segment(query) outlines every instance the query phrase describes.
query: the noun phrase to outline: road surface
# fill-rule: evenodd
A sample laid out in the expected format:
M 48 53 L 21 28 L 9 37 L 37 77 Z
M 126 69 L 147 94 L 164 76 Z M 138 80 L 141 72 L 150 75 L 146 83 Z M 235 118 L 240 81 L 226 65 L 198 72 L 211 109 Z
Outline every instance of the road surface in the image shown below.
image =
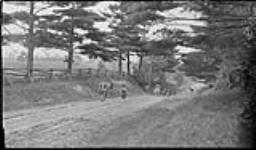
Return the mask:
M 147 108 L 166 99 L 167 97 L 147 95 L 140 95 L 142 96 L 130 97 L 124 100 L 120 99 L 121 98 L 109 99 L 104 102 L 99 101 L 91 102 L 78 102 L 49 107 L 25 110 L 10 112 L 4 112 L 3 117 L 3 124 L 5 132 L 5 143 L 6 147 L 86 147 L 104 145 L 104 141 L 107 143 L 112 138 L 105 137 L 102 133 L 107 133 L 117 128 L 122 132 L 115 135 L 114 132 L 110 135 L 116 138 L 122 135 L 129 134 L 129 127 L 124 129 L 120 129 L 118 122 L 120 122 L 120 117 L 123 120 L 135 117 L 138 111 L 147 109 Z M 183 101 L 173 100 L 172 105 L 173 109 L 185 102 Z M 111 143 L 115 146 L 113 139 L 110 143 L 105 145 L 111 145 Z M 168 97 L 171 102 L 173 98 Z M 125 141 L 127 139 L 121 139 Z

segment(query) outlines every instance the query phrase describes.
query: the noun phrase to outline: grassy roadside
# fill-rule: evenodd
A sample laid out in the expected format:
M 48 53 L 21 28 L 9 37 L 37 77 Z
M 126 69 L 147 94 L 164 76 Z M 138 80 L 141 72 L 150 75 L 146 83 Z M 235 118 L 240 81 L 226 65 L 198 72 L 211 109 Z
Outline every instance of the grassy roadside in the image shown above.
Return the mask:
M 83 100 L 86 101 L 93 100 L 95 96 L 94 97 L 95 94 L 91 89 L 85 86 L 82 86 L 81 93 L 80 91 L 75 89 L 76 83 L 77 82 L 62 82 L 55 81 L 51 82 L 35 83 L 28 84 L 24 83 L 16 84 L 12 86 L 4 86 L 3 89 L 3 110 L 6 111 L 13 110 L 30 108 L 35 107 L 59 104 L 68 102 L 73 101 Z
M 95 78 L 91 80 L 83 80 L 61 81 L 39 82 L 33 83 L 27 84 L 29 83 L 18 83 L 11 86 L 3 86 L 3 110 L 8 111 L 38 107 L 48 106 L 53 105 L 66 103 L 80 101 L 95 101 L 100 100 L 100 95 L 96 92 L 98 87 L 98 83 L 103 80 Z M 141 94 L 143 92 L 139 88 L 129 83 L 128 82 L 128 87 L 129 95 Z M 110 94 L 109 98 L 111 98 L 119 96 L 119 90 L 122 85 L 114 85 L 114 88 Z
M 223 92 L 221 93 L 215 93 L 211 95 L 206 95 L 197 97 L 192 101 L 186 105 L 177 110 L 176 114 L 172 120 L 169 124 L 167 130 L 173 133 L 172 140 L 173 144 L 177 146 L 180 145 L 198 147 L 228 147 L 247 146 L 242 144 L 245 142 L 241 140 L 242 133 L 242 129 L 240 125 L 240 115 L 242 112 L 242 108 L 241 103 L 244 98 L 240 93 L 232 92 Z
M 93 144 L 98 145 L 96 144 L 111 146 L 142 146 L 187 147 L 247 147 L 241 139 L 242 135 L 242 131 L 240 125 L 240 118 L 239 116 L 242 110 L 240 102 L 243 100 L 243 96 L 238 92 L 224 92 L 220 93 L 216 92 L 217 93 L 195 97 L 194 99 L 183 104 L 172 110 L 173 104 L 172 100 L 165 100 L 151 107 L 131 116 L 119 119 L 108 126 L 106 130 L 101 132 L 101 136 L 95 137 L 92 141 Z M 186 99 L 176 99 L 178 100 L 186 101 Z

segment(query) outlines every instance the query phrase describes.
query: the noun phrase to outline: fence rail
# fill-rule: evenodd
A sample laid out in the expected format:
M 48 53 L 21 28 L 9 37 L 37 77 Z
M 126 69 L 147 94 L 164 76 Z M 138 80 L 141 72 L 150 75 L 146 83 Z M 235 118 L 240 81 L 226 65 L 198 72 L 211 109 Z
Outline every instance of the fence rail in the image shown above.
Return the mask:
M 119 79 L 125 76 L 123 75 L 125 74 L 120 75 L 118 72 L 111 70 L 106 70 L 108 69 L 101 70 L 93 68 L 77 68 L 72 70 L 72 78 L 84 78 L 103 77 L 110 77 L 115 79 Z M 34 68 L 33 71 L 33 80 L 36 81 L 41 81 L 45 79 L 49 80 L 60 79 L 69 79 L 70 77 L 66 69 L 52 68 L 47 69 L 43 68 Z M 5 80 L 20 81 L 26 79 L 26 69 L 24 68 L 4 68 L 2 69 L 3 73 L 4 81 L 9 82 Z

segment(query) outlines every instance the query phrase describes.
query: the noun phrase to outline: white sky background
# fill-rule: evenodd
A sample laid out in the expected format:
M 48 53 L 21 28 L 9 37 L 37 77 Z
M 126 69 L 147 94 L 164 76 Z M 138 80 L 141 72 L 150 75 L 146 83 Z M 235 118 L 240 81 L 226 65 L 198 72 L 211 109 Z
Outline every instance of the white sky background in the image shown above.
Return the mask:
M 202 22 L 196 21 L 177 21 L 173 22 L 169 22 L 160 24 L 159 23 L 150 27 L 149 30 L 148 34 L 146 36 L 150 39 L 158 39 L 162 36 L 158 34 L 154 34 L 155 31 L 161 29 L 165 28 L 173 30 L 178 29 L 183 30 L 187 32 L 191 32 L 193 35 L 193 29 L 189 26 L 192 25 L 198 25 L 203 26 L 207 25 Z M 170 18 L 174 17 L 191 18 L 196 18 L 201 17 L 201 14 L 196 12 L 192 12 L 184 11 L 182 7 L 181 9 L 180 7 L 168 11 L 162 12 L 157 12 L 160 14 L 166 17 Z M 100 16 L 100 12 L 107 12 L 111 13 L 110 8 L 109 10 L 108 6 L 113 4 L 117 4 L 120 2 L 112 1 L 102 1 L 104 2 L 99 2 L 95 7 L 89 8 L 90 10 L 99 14 Z M 24 6 L 20 6 L 14 5 L 9 2 L 3 2 L 3 12 L 7 13 L 11 13 L 17 11 L 29 11 L 28 7 Z M 108 32 L 112 30 L 108 27 L 110 20 L 106 21 L 108 22 L 97 22 L 93 25 L 103 31 L 104 31 Z M 20 28 L 15 25 L 8 25 L 7 27 L 10 32 L 13 33 L 24 33 L 24 30 Z M 188 53 L 190 51 L 198 51 L 192 48 L 188 48 L 180 46 L 177 46 L 176 49 L 179 49 L 182 54 L 185 50 L 185 53 Z M 51 8 L 51 9 L 47 9 L 39 13 L 42 14 L 48 14 L 52 12 L 53 11 L 51 10 L 56 8 Z M 36 5 L 36 9 L 40 9 L 40 7 L 44 7 L 43 3 L 37 2 Z M 85 40 L 85 42 L 90 42 L 90 40 Z

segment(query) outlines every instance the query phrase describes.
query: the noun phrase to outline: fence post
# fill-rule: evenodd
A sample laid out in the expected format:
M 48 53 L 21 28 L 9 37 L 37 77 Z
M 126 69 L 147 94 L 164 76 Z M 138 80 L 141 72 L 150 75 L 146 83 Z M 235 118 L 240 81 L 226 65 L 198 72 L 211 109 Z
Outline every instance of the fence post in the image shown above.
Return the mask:
M 78 77 L 82 77 L 82 69 L 78 69 Z
M 96 75 L 96 77 L 100 77 L 100 72 L 97 68 L 96 73 L 95 77 Z
M 122 74 L 121 79 L 124 80 L 126 76 L 124 71 L 123 73 L 122 71 Z
M 91 78 L 92 70 L 90 67 L 88 70 L 88 74 L 87 74 L 89 78 Z
M 114 71 L 112 71 L 111 74 L 111 78 L 115 79 L 114 76 Z
M 53 69 L 51 69 L 53 68 L 49 69 L 48 75 L 49 79 L 52 79 L 53 75 Z
M 108 77 L 108 70 L 105 70 L 104 78 L 105 76 L 105 78 Z
M 72 75 L 67 69 L 66 74 L 67 81 L 68 80 L 72 80 Z

